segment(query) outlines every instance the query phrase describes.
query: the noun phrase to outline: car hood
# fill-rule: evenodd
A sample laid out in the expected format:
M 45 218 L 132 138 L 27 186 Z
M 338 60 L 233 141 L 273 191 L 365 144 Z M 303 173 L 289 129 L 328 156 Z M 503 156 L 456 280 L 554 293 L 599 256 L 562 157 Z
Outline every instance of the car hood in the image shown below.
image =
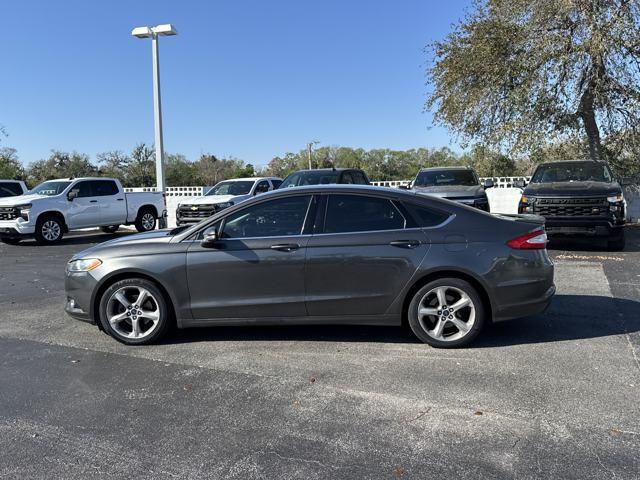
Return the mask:
M 51 198 L 53 197 L 49 197 L 35 194 L 28 195 L 23 195 L 8 197 L 0 199 L 0 207 L 8 207 L 15 206 L 28 203 L 32 203 L 43 199 Z
M 174 237 L 171 234 L 172 229 L 164 229 L 162 230 L 158 230 L 125 236 L 104 242 L 84 250 L 75 254 L 72 259 L 81 258 L 85 258 L 92 255 L 98 255 L 100 251 L 116 247 L 126 247 L 148 243 L 168 243 Z
M 531 183 L 524 188 L 524 194 L 534 196 L 538 195 L 559 196 L 580 196 L 613 195 L 620 193 L 622 190 L 619 184 L 615 182 L 610 183 L 604 182 L 595 182 L 591 181 L 579 182 Z
M 479 185 L 466 186 L 464 185 L 448 185 L 446 186 L 418 187 L 414 187 L 414 190 L 419 193 L 450 199 L 454 198 L 469 197 L 477 197 L 484 196 L 485 192 L 483 187 Z
M 202 196 L 189 199 L 180 202 L 180 205 L 208 205 L 222 203 L 227 203 L 232 201 L 236 203 L 240 201 L 249 197 L 251 195 L 243 195 L 239 196 L 229 195 L 212 195 L 208 196 Z

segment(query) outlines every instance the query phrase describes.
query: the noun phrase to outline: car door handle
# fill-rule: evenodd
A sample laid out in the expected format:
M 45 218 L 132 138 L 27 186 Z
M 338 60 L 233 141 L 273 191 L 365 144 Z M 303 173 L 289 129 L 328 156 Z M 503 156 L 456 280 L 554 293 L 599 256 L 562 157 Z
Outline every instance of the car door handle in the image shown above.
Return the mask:
M 122 198 L 118 198 L 117 201 L 124 201 L 124 199 Z
M 96 203 L 99 201 L 95 200 L 90 200 L 90 203 Z
M 391 247 L 392 246 L 402 248 L 407 248 L 412 249 L 418 247 L 420 244 L 420 242 L 416 240 L 398 240 L 390 242 Z
M 273 250 L 276 250 L 286 252 L 290 252 L 299 249 L 299 245 L 297 244 L 276 244 L 269 247 Z

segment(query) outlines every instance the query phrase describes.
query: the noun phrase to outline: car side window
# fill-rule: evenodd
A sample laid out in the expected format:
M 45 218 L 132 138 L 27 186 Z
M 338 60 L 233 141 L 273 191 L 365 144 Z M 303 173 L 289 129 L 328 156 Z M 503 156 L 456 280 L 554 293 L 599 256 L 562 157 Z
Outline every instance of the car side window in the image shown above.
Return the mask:
M 101 180 L 94 182 L 94 186 L 95 196 L 109 196 L 118 194 L 119 192 L 118 188 L 115 182 L 111 180 Z
M 419 227 L 431 227 L 436 226 L 444 222 L 450 215 L 450 214 L 423 206 L 410 203 L 403 203 L 404 206 L 414 218 L 418 224 Z
M 324 233 L 341 233 L 367 231 L 378 231 L 404 229 L 406 225 L 406 219 L 390 200 L 384 198 L 359 195 L 329 195 L 325 221 Z
M 95 196 L 94 189 L 94 181 L 81 181 L 74 185 L 71 189 L 71 191 L 78 191 L 78 198 L 89 197 Z
M 221 238 L 241 238 L 287 236 L 300 235 L 303 229 L 304 223 L 311 199 L 311 195 L 305 195 L 272 200 L 245 208 L 226 217 Z
M 280 180 L 272 179 L 271 181 L 274 190 L 280 188 L 278 187 L 282 184 L 282 180 Z
M 0 182 L 0 197 L 4 197 L 20 195 L 22 194 L 22 189 L 20 184 L 11 182 Z
M 353 170 L 352 175 L 354 179 L 354 183 L 359 184 L 365 185 L 368 184 L 368 183 L 364 175 L 361 171 L 354 171 Z
M 254 191 L 256 195 L 257 194 L 264 193 L 269 191 L 269 182 L 265 180 L 259 182 L 256 186 Z
M 354 184 L 355 182 L 350 172 L 344 172 L 342 176 L 342 182 L 340 183 L 347 184 Z

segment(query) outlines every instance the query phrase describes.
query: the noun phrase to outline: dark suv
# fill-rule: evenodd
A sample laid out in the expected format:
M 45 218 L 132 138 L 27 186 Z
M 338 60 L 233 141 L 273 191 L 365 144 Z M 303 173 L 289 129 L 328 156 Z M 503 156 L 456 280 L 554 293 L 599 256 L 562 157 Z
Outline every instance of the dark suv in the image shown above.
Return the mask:
M 347 184 L 370 185 L 370 181 L 363 170 L 354 168 L 323 168 L 325 169 L 305 170 L 300 170 L 292 173 L 286 177 L 278 189 L 293 187 L 312 185 L 333 184 Z
M 524 189 L 518 209 L 519 213 L 532 213 L 545 217 L 547 234 L 552 235 L 587 235 L 607 238 L 609 250 L 623 250 L 625 245 L 624 229 L 626 208 L 621 186 L 615 179 L 608 165 L 602 162 L 590 161 L 563 161 L 540 164 L 535 170 L 528 186 Z M 516 181 L 513 186 L 524 188 L 524 181 Z

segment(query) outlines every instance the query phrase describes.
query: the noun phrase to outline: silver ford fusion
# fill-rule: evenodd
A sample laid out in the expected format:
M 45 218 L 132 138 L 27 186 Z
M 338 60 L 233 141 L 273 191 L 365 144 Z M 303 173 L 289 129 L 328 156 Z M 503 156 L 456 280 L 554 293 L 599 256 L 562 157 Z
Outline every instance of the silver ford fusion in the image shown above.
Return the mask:
M 196 225 L 168 231 L 149 232 L 107 242 L 76 254 L 66 266 L 66 311 L 75 318 L 93 323 L 120 342 L 135 345 L 156 342 L 175 324 L 178 328 L 221 325 L 283 324 L 331 324 L 398 325 L 406 321 L 419 339 L 435 347 L 457 347 L 470 343 L 488 323 L 539 313 L 547 307 L 554 293 L 553 265 L 547 254 L 543 218 L 531 215 L 496 216 L 458 203 L 408 191 L 364 186 L 329 185 L 280 190 L 267 193 L 222 211 Z

